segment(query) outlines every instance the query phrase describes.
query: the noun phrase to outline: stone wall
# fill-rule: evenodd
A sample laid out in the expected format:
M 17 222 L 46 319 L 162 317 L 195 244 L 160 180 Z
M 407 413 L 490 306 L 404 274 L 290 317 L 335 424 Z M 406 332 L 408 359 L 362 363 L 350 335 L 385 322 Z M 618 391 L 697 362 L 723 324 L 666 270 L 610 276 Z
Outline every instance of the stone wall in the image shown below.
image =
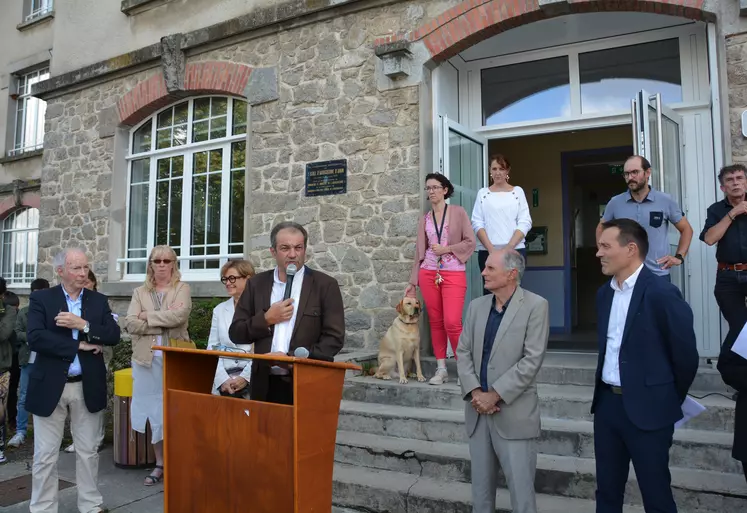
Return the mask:
M 742 123 L 741 116 L 743 111 L 747 110 L 747 34 L 743 33 L 726 38 L 726 53 L 729 101 L 729 115 L 731 139 L 732 158 L 735 163 L 747 164 L 747 140 L 742 134 Z
M 109 258 L 109 225 L 114 149 L 114 138 L 108 128 L 110 115 L 121 95 L 156 71 L 147 71 L 50 100 L 47 105 L 42 176 L 39 233 L 39 264 L 37 276 L 52 280 L 54 273 L 51 260 L 60 249 L 69 246 L 84 247 L 88 250 L 94 272 L 101 278 L 106 276 Z
M 342 17 L 199 55 L 192 60 L 231 61 L 259 67 L 278 66 L 280 100 L 252 108 L 252 139 L 250 208 L 251 259 L 262 270 L 275 265 L 268 248 L 271 227 L 282 220 L 293 220 L 307 226 L 310 236 L 309 265 L 335 276 L 341 285 L 346 311 L 348 347 L 376 346 L 396 314 L 393 308 L 402 297 L 412 264 L 415 234 L 420 213 L 419 94 L 418 86 L 379 93 L 376 86 L 374 40 L 385 32 L 415 25 L 425 12 L 417 7 L 402 4 Z M 345 195 L 308 198 L 303 195 L 305 164 L 312 161 L 347 158 L 348 162 L 348 191 Z

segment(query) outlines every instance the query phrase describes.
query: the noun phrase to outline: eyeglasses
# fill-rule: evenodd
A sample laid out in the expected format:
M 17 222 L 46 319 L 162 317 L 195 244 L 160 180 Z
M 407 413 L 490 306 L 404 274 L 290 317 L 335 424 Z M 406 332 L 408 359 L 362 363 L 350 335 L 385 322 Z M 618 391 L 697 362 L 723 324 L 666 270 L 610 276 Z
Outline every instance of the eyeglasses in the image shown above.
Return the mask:
M 629 178 L 634 176 L 638 176 L 639 174 L 643 173 L 643 170 L 641 169 L 636 169 L 638 170 L 634 170 L 627 172 L 623 172 L 623 177 L 625 178 Z
M 438 190 L 443 189 L 443 186 L 429 186 L 424 188 L 424 190 L 427 192 L 437 191 Z
M 232 284 L 233 284 L 239 279 L 246 278 L 242 276 L 237 276 L 231 275 L 229 276 L 225 276 L 220 278 L 221 283 L 225 285 L 228 281 Z
M 247 351 L 239 347 L 227 346 L 223 344 L 219 344 L 220 345 L 213 346 L 211 350 L 218 351 L 243 353 L 247 353 Z
M 167 265 L 172 263 L 174 261 L 170 259 L 154 259 L 153 258 L 152 263 L 156 264 L 160 264 L 162 263 Z

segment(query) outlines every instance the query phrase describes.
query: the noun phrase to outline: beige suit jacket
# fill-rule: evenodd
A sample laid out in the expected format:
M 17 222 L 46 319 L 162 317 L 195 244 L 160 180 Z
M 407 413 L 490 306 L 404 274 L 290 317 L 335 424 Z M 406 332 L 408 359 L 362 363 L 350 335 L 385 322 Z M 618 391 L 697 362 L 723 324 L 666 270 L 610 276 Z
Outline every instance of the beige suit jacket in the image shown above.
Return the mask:
M 501 412 L 490 415 L 491 427 L 502 437 L 508 439 L 526 439 L 539 437 L 540 431 L 540 417 L 536 378 L 545 356 L 549 333 L 549 312 L 548 303 L 544 298 L 518 287 L 510 301 L 500 325 L 490 356 L 487 371 L 488 383 L 502 398 L 498 405 Z M 471 392 L 480 386 L 480 374 L 486 325 L 492 304 L 493 295 L 489 294 L 473 300 L 469 305 L 457 351 L 457 366 L 463 395 L 465 399 L 465 420 L 468 437 L 474 432 L 479 416 L 471 404 Z
M 144 285 L 135 289 L 125 320 L 126 331 L 131 335 L 133 352 L 132 359 L 139 364 L 147 367 L 151 366 L 154 351 L 150 348 L 156 344 L 157 336 L 162 336 L 163 345 L 168 345 L 168 339 L 172 338 L 185 340 L 189 339 L 188 322 L 192 307 L 190 287 L 187 283 L 180 281 L 165 294 L 161 311 L 156 311 L 151 295 Z M 149 312 L 147 321 L 142 320 L 137 316 L 144 311 Z M 170 306 L 180 304 L 179 308 L 169 309 Z

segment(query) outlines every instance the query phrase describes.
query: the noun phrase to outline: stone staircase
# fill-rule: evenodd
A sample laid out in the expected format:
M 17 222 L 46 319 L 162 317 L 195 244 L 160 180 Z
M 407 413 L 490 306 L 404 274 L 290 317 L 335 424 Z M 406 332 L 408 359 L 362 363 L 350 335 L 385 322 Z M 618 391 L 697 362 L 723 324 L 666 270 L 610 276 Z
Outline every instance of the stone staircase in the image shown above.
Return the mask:
M 438 387 L 411 381 L 405 385 L 364 376 L 349 376 L 346 381 L 338 426 L 334 488 L 335 513 L 471 512 L 470 487 L 470 460 L 463 423 L 463 404 L 457 384 L 455 362 L 449 359 L 449 372 L 454 382 Z M 589 412 L 592 396 L 596 354 L 548 354 L 538 380 L 538 389 L 541 402 L 542 426 L 536 481 L 540 513 L 594 513 L 595 471 L 592 418 Z M 677 432 L 671 452 L 672 485 L 680 513 L 741 513 L 747 511 L 747 485 L 739 464 L 730 457 L 734 419 L 734 402 L 724 396 L 711 395 L 699 401 L 708 409 Z M 731 396 L 715 370 L 703 367 L 691 391 L 697 397 L 716 391 Z M 626 513 L 644 512 L 633 468 L 626 494 Z M 496 511 L 511 512 L 510 499 L 502 476 Z M 422 370 L 429 377 L 435 370 L 435 361 L 425 357 Z M 359 356 L 355 359 L 361 363 L 367 358 Z

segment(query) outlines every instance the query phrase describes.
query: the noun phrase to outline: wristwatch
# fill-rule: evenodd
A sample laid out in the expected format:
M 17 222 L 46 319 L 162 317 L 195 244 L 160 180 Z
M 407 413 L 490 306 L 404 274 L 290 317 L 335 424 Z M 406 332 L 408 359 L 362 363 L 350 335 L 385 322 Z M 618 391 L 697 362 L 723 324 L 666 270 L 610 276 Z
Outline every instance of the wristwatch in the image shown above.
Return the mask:
M 678 259 L 682 263 L 684 263 L 684 256 L 678 253 L 673 256 Z
M 88 322 L 86 322 L 86 324 L 82 331 L 83 331 L 84 334 L 88 334 L 90 330 L 90 323 Z

